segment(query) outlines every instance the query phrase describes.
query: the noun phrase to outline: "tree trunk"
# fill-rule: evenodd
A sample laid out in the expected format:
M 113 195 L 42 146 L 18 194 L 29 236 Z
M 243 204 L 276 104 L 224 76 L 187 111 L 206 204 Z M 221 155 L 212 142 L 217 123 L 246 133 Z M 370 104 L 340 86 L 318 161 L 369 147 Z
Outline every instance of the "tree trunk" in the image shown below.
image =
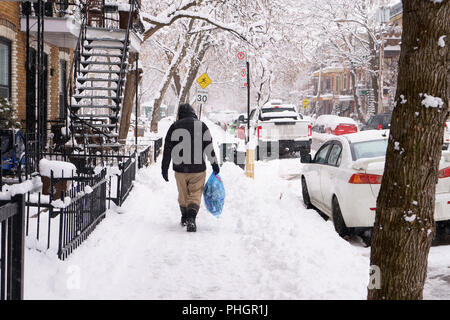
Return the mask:
M 118 137 L 120 143 L 125 143 L 128 133 L 130 124 L 131 116 L 135 100 L 136 88 L 136 73 L 134 69 L 128 72 L 125 84 L 124 92 L 124 96 L 122 110 L 120 120 L 119 135 L 119 139 Z M 129 52 L 129 65 L 133 65 L 136 60 L 136 53 Z
M 158 118 L 160 107 L 162 103 L 165 94 L 171 82 L 172 78 L 181 62 L 186 55 L 190 42 L 190 32 L 193 26 L 195 20 L 191 19 L 190 23 L 182 44 L 177 53 L 173 58 L 171 64 L 167 70 L 160 87 L 158 91 L 159 95 L 154 100 L 151 125 L 151 132 L 158 132 Z
M 444 47 L 438 46 L 438 40 L 441 36 L 450 34 L 450 26 L 447 21 L 450 14 L 449 0 L 445 0 L 441 3 L 419 0 L 403 0 L 403 31 L 397 91 L 395 99 L 396 106 L 393 112 L 384 173 L 380 192 L 378 197 L 371 252 L 371 265 L 379 267 L 381 278 L 379 289 L 369 287 L 367 299 L 423 299 L 423 289 L 427 274 L 427 259 L 435 229 L 434 217 L 435 193 L 443 140 L 444 123 L 449 114 L 448 103 L 448 38 Z M 427 108 L 423 105 L 425 94 L 442 98 L 442 108 Z

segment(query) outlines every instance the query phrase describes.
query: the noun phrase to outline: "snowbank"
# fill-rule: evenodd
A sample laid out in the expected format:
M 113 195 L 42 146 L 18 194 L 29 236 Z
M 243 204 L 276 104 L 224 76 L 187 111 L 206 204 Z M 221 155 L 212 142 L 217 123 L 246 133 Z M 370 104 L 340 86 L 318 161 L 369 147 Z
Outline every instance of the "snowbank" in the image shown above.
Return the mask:
M 77 170 L 73 163 L 53 160 L 41 159 L 39 163 L 39 172 L 41 176 L 51 177 L 51 171 L 53 171 L 53 175 L 55 178 L 70 177 L 76 174 Z

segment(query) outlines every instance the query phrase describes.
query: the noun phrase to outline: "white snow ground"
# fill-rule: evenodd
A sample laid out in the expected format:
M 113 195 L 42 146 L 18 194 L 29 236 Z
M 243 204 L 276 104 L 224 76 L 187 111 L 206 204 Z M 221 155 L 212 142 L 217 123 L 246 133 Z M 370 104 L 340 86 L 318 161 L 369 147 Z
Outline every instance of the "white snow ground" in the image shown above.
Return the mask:
M 54 249 L 37 251 L 32 240 L 27 243 L 25 271 L 25 299 L 286 299 L 366 299 L 370 249 L 346 241 L 338 237 L 331 222 L 326 222 L 313 210 L 306 210 L 303 205 L 299 180 L 293 179 L 301 171 L 298 158 L 256 163 L 254 180 L 246 178 L 242 170 L 228 162 L 220 169 L 227 193 L 224 211 L 219 219 L 214 217 L 202 206 L 197 221 L 198 229 L 197 233 L 188 233 L 179 224 L 180 215 L 177 200 L 176 186 L 173 172 L 169 170 L 169 184 L 162 179 L 159 163 L 138 172 L 134 188 L 122 208 L 113 208 L 88 239 L 65 261 L 58 260 Z M 450 247 L 433 247 L 430 256 L 429 278 L 425 290 L 425 299 L 450 298 L 450 271 L 449 267 Z

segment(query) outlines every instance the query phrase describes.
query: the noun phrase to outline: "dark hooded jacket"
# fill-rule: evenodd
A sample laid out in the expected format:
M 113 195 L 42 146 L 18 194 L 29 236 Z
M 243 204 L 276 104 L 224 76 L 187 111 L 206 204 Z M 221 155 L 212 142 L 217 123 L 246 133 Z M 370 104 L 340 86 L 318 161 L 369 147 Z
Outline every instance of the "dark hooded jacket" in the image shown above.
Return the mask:
M 172 124 L 169 129 L 165 138 L 162 165 L 162 172 L 167 172 L 172 159 L 173 162 L 173 170 L 177 172 L 188 173 L 197 173 L 205 171 L 206 167 L 204 159 L 206 155 L 211 164 L 218 163 L 213 148 L 212 139 L 208 127 L 201 121 L 197 117 L 193 108 L 188 104 L 184 104 L 179 107 L 177 121 Z

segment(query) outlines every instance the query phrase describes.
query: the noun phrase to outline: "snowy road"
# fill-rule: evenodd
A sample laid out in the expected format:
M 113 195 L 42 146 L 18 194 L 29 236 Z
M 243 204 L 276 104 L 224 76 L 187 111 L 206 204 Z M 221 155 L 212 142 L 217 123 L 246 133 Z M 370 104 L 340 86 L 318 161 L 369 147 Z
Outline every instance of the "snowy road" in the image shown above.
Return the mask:
M 180 217 L 175 180 L 171 169 L 168 183 L 161 178 L 160 163 L 139 171 L 134 188 L 123 207 L 110 210 L 106 218 L 83 244 L 65 261 L 59 261 L 54 250 L 43 252 L 32 249 L 26 250 L 25 280 L 25 298 L 30 299 L 321 299 L 366 299 L 370 250 L 353 241 L 349 243 L 337 235 L 330 221 L 326 222 L 313 210 L 306 210 L 303 205 L 299 180 L 301 167 L 298 158 L 255 163 L 255 180 L 246 178 L 242 170 L 228 162 L 220 169 L 227 193 L 225 206 L 221 217 L 217 220 L 202 206 L 197 221 L 198 229 L 197 233 L 188 233 L 179 224 Z M 450 246 L 432 247 L 430 255 L 429 276 L 425 289 L 425 299 L 450 298 Z

